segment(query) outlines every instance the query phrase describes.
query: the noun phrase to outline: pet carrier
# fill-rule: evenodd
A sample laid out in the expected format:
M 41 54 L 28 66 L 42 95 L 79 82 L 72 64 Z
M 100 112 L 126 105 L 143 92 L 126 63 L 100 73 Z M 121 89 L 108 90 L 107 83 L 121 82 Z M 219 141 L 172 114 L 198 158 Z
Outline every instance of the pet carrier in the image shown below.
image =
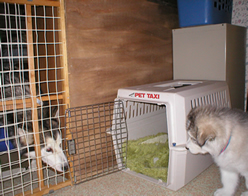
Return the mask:
M 186 81 L 175 80 L 119 89 L 117 99 L 123 102 L 128 133 L 127 156 L 121 159 L 116 160 L 122 160 L 127 167 L 124 171 L 166 187 L 172 190 L 177 190 L 185 185 L 213 163 L 210 155 L 194 155 L 187 151 L 185 147 L 187 139 L 187 133 L 185 127 L 187 113 L 193 108 L 197 106 L 210 104 L 220 106 L 230 107 L 229 92 L 228 87 L 226 83 L 222 81 Z M 161 140 L 169 146 L 165 147 L 160 154 L 155 152 L 158 146 L 162 144 Z M 113 142 L 118 141 L 115 134 L 116 126 L 112 126 Z M 120 146 L 116 145 L 116 157 L 120 157 Z M 155 147 L 150 146 L 145 147 L 144 143 L 155 143 Z M 124 167 L 120 161 L 118 164 L 120 168 Z M 165 160 L 164 154 L 168 153 L 167 160 Z M 156 164 L 161 160 L 168 163 L 164 163 Z M 143 155 L 136 155 L 139 151 Z M 146 147 L 147 149 L 148 157 L 146 157 Z M 124 148 L 126 143 L 122 142 Z M 164 167 L 169 167 L 165 170 L 163 170 Z M 113 113 L 119 115 L 120 112 Z M 168 136 L 160 135 L 164 133 Z M 117 116 L 112 119 L 118 119 Z
M 141 177 L 168 188 L 172 190 L 177 190 L 186 184 L 212 164 L 212 159 L 210 155 L 194 155 L 185 149 L 187 138 L 185 127 L 186 116 L 190 109 L 200 105 L 211 104 L 221 106 L 230 106 L 228 85 L 222 81 L 185 81 L 175 80 L 139 86 L 126 88 L 118 90 L 118 96 L 114 102 L 96 104 L 73 108 L 69 108 L 66 112 L 66 127 L 69 139 L 67 144 L 68 148 L 69 160 L 71 160 L 72 176 L 72 183 L 76 184 L 118 171 L 123 170 L 131 174 Z

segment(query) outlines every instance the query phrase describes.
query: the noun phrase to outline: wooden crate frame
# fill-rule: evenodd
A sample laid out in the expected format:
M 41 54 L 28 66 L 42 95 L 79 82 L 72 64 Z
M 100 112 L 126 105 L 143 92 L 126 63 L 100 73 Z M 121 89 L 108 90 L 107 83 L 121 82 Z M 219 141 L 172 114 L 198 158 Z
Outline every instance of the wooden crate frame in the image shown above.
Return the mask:
M 39 127 L 38 121 L 37 104 L 36 86 L 35 75 L 35 65 L 33 40 L 33 36 L 32 17 L 28 17 L 32 15 L 32 6 L 49 6 L 56 7 L 58 10 L 59 23 L 58 24 L 60 30 L 59 35 L 59 39 L 61 43 L 60 48 L 59 48 L 61 56 L 59 60 L 60 64 L 63 68 L 60 74 L 63 79 L 62 85 L 63 93 L 58 95 L 49 95 L 40 97 L 40 101 L 60 101 L 63 103 L 61 111 L 65 111 L 65 109 L 70 105 L 69 98 L 68 73 L 67 58 L 66 42 L 65 25 L 65 16 L 64 0 L 42 0 L 44 1 L 36 0 L 31 1 L 21 0 L 0 0 L 0 3 L 20 4 L 26 6 L 27 24 L 26 23 L 27 31 L 27 41 L 28 59 L 29 75 L 31 94 L 30 98 L 20 99 L 7 100 L 3 100 L 0 105 L 0 111 L 7 110 L 11 110 L 22 109 L 24 103 L 26 107 L 32 108 L 32 114 L 33 126 L 35 141 L 35 150 L 37 157 L 37 172 L 39 184 L 39 188 L 22 193 L 19 195 L 28 195 L 33 194 L 38 195 L 42 195 L 69 185 L 71 185 L 71 180 L 69 179 L 63 182 L 59 183 L 55 185 L 44 185 L 44 178 L 42 170 L 42 164 L 40 148 Z M 71 178 L 68 174 L 66 178 Z M 71 135 L 66 134 L 68 138 Z M 63 115 L 62 113 L 59 115 Z

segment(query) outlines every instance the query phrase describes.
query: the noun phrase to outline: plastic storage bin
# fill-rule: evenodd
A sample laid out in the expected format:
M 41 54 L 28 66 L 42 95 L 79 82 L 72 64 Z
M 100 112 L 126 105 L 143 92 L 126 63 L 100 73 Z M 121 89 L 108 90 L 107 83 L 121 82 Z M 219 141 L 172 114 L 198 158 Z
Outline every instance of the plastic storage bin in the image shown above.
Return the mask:
M 135 140 L 147 136 L 154 135 L 161 132 L 166 132 L 168 136 L 169 152 L 169 161 L 167 173 L 167 182 L 164 182 L 133 171 L 127 168 L 125 171 L 132 174 L 173 190 L 178 190 L 189 182 L 213 163 L 210 155 L 194 155 L 185 149 L 188 136 L 185 127 L 186 116 L 191 109 L 197 106 L 211 104 L 221 106 L 230 106 L 229 90 L 225 81 L 201 81 L 173 80 L 164 82 L 150 84 L 120 89 L 118 91 L 117 100 L 123 101 L 128 132 L 128 140 Z M 115 153 L 118 160 L 121 153 L 121 146 L 116 145 Z M 118 138 L 113 137 L 113 141 L 119 142 Z M 120 169 L 122 169 L 122 163 L 118 162 Z M 113 125 L 112 129 L 113 131 L 117 128 Z M 118 119 L 116 115 L 113 119 Z
M 180 27 L 194 26 L 199 25 L 211 24 L 226 23 L 231 23 L 232 7 L 232 0 L 177 0 L 178 4 L 179 23 Z

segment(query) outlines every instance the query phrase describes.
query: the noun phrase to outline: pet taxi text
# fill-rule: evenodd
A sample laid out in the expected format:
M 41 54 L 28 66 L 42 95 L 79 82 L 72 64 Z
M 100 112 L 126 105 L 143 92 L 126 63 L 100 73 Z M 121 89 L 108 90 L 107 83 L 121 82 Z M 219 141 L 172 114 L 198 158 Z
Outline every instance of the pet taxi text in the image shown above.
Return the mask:
M 152 93 L 136 93 L 138 92 L 134 93 L 131 95 L 137 98 L 141 98 L 156 99 L 160 99 L 160 94 Z

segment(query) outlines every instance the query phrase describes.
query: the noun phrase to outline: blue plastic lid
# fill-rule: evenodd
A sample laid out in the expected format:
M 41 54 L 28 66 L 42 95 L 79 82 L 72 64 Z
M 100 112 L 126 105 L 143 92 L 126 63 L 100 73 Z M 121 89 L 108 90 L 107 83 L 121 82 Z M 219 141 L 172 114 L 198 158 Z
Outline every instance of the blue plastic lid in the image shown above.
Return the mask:
M 7 151 L 8 149 L 11 150 L 15 148 L 11 141 L 9 140 L 2 140 L 4 141 L 0 141 L 0 152 Z M 4 127 L 0 128 L 0 140 L 7 138 L 6 137 L 6 135 L 8 139 L 8 134 L 6 134 L 4 128 L 2 128 Z

